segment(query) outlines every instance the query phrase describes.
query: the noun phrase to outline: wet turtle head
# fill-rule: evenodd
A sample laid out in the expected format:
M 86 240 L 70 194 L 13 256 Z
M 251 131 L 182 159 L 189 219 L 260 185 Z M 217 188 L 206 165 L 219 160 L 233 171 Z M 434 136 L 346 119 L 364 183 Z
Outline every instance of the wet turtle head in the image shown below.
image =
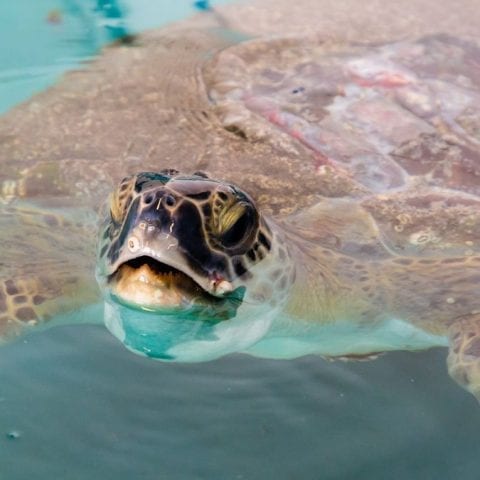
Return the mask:
M 163 319 L 167 318 L 174 337 L 181 322 L 206 322 L 213 328 L 221 322 L 229 323 L 257 321 L 256 328 L 265 323 L 262 317 L 266 310 L 271 314 L 281 292 L 276 292 L 273 286 L 284 271 L 274 234 L 248 194 L 231 184 L 211 179 L 200 173 L 187 176 L 171 170 L 158 173 L 141 173 L 124 179 L 112 194 L 99 237 L 97 278 L 109 304 L 119 312 L 119 306 L 129 309 L 129 324 L 136 320 L 138 330 L 145 324 L 139 312 L 147 312 L 149 316 L 149 331 Z M 165 345 L 152 356 L 164 356 Z M 242 331 L 237 331 L 239 341 L 243 346 Z M 162 331 L 162 343 L 169 336 Z M 251 343 L 251 329 L 247 328 L 250 333 L 246 335 Z M 135 346 L 129 345 L 135 350 L 142 350 Z

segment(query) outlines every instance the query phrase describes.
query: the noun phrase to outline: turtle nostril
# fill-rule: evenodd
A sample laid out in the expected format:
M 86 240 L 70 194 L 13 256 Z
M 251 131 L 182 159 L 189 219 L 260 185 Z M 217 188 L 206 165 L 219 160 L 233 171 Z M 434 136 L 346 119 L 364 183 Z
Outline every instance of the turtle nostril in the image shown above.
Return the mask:
M 151 193 L 149 193 L 144 199 L 144 203 L 148 205 L 152 203 L 154 198 L 154 195 Z
M 172 195 L 168 194 L 164 196 L 164 202 L 167 207 L 171 207 L 175 206 L 176 202 L 176 200 Z

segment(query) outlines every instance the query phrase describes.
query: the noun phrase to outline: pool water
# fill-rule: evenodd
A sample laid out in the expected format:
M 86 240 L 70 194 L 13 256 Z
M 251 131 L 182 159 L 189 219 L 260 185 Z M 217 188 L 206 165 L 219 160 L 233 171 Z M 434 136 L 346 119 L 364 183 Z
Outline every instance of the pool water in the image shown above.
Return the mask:
M 131 354 L 102 326 L 67 326 L 39 333 L 0 349 L 0 478 L 11 479 L 166 479 L 170 480 L 279 479 L 325 480 L 334 479 L 478 479 L 480 412 L 476 399 L 453 384 L 445 369 L 446 350 L 436 349 L 421 353 L 391 353 L 369 363 L 330 363 L 312 355 L 292 361 L 265 360 L 236 354 L 204 364 L 164 364 Z M 122 2 L 123 16 L 98 8 L 102 2 L 20 0 L 0 5 L 0 13 L 9 47 L 0 52 L 0 108 L 4 111 L 56 80 L 63 70 L 74 67 L 96 53 L 102 44 L 125 32 L 133 32 L 193 13 L 190 2 L 151 2 L 144 0 Z M 24 29 L 19 30 L 15 23 L 21 17 Z
M 172 2 L 144 0 L 19 0 L 13 2 L 0 2 L 0 20 L 2 27 L 0 34 L 1 45 L 0 54 L 0 114 L 26 98 L 54 83 L 62 73 L 69 69 L 77 67 L 94 56 L 104 44 L 118 38 L 183 18 L 195 12 L 194 2 L 183 0 Z M 229 0 L 219 0 L 209 3 L 216 5 L 224 3 Z
M 190 364 L 164 364 L 130 354 L 101 327 L 74 326 L 57 328 L 31 337 L 24 342 L 4 347 L 1 353 L 0 387 L 0 461 L 2 478 L 17 479 L 35 478 L 102 479 L 282 479 L 478 479 L 478 431 L 480 424 L 477 402 L 450 381 L 444 369 L 444 353 L 441 349 L 420 354 L 392 353 L 374 362 L 344 364 L 326 362 L 313 356 L 291 361 L 262 360 L 242 355 L 233 355 L 210 363 Z

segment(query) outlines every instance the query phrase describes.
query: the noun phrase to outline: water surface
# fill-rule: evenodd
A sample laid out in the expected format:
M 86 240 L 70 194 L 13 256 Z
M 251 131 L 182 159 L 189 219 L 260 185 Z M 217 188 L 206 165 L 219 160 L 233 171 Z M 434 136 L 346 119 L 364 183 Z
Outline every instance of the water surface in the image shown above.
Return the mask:
M 270 361 L 237 354 L 203 364 L 164 364 L 130 354 L 102 327 L 73 326 L 55 328 L 0 349 L 0 478 L 21 479 L 190 479 L 313 479 L 478 479 L 480 411 L 475 399 L 455 385 L 447 375 L 443 348 L 422 353 L 391 353 L 371 363 L 329 363 L 313 355 L 292 361 Z M 178 18 L 192 11 L 190 2 L 163 3 L 140 0 L 121 3 L 121 17 L 111 16 L 113 10 L 97 8 L 103 2 L 76 2 L 72 0 L 19 1 L 0 4 L 3 44 L 13 46 L 0 52 L 0 107 L 3 111 L 54 81 L 61 72 L 91 57 L 105 43 L 124 31 L 132 32 Z M 57 23 L 50 14 L 58 9 L 61 20 Z M 19 17 L 25 28 L 17 29 Z
M 0 2 L 0 41 L 3 46 L 0 50 L 0 113 L 4 112 L 16 104 L 54 83 L 62 73 L 69 69 L 77 68 L 97 54 L 102 46 L 121 37 L 181 19 L 195 12 L 194 1 L 182 0 L 173 2 L 142 0 L 17 0 L 13 2 Z M 226 3 L 230 0 L 218 0 L 210 2 L 211 6 Z
M 209 363 L 188 365 L 159 363 L 130 354 L 101 327 L 62 327 L 29 337 L 26 341 L 2 349 L 0 377 L 0 461 L 2 478 L 19 479 L 35 478 L 102 479 L 299 479 L 477 479 L 480 418 L 476 401 L 449 380 L 444 367 L 444 353 L 441 349 L 419 354 L 394 353 L 368 363 L 329 363 L 312 356 L 292 361 L 261 360 L 243 355 L 234 355 Z M 8 438 L 13 431 L 19 438 Z

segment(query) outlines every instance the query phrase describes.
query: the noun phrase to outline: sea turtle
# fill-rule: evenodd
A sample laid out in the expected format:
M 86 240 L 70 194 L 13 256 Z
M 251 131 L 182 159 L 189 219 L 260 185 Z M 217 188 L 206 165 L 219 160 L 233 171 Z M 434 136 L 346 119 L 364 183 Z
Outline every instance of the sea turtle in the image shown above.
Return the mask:
M 389 350 L 414 350 L 449 345 L 448 365 L 451 375 L 480 399 L 480 85 L 480 48 L 477 41 L 441 35 L 384 44 L 352 44 L 330 41 L 317 36 L 237 40 L 218 31 L 171 29 L 142 35 L 136 46 L 110 48 L 86 70 L 69 74 L 64 81 L 1 119 L 2 199 L 0 225 L 2 252 L 0 279 L 0 325 L 4 339 L 47 321 L 103 321 L 102 312 L 87 307 L 102 305 L 100 290 L 105 296 L 105 324 L 133 351 L 166 360 L 201 361 L 238 351 L 274 358 L 291 358 L 312 352 L 330 358 L 368 358 Z M 98 207 L 109 195 L 95 242 Z M 94 280 L 96 242 L 97 246 L 96 274 L 100 292 Z

